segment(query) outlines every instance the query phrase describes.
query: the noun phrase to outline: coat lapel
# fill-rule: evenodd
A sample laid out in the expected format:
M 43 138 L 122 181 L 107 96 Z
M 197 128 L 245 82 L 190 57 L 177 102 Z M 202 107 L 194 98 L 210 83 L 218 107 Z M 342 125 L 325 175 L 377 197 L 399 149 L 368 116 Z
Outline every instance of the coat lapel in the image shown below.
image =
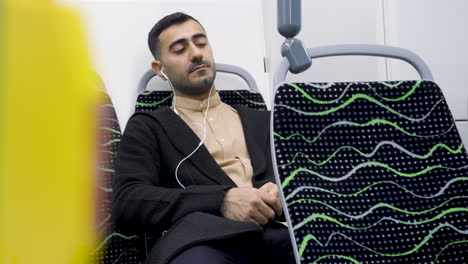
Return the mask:
M 165 107 L 160 107 L 160 113 L 157 117 L 163 127 L 166 131 L 168 137 L 171 142 L 185 157 L 192 153 L 199 144 L 200 140 L 190 127 L 177 115 L 169 108 Z M 200 170 L 204 174 L 213 181 L 221 185 L 227 185 L 234 186 L 236 185 L 224 171 L 220 167 L 203 144 L 186 162 L 190 162 Z
M 253 182 L 256 176 L 263 173 L 266 168 L 266 159 L 265 152 L 267 145 L 269 137 L 269 119 L 264 115 L 268 115 L 268 113 L 259 111 L 255 111 L 243 105 L 235 105 L 234 108 L 238 111 L 242 124 L 245 138 L 251 162 L 253 169 Z

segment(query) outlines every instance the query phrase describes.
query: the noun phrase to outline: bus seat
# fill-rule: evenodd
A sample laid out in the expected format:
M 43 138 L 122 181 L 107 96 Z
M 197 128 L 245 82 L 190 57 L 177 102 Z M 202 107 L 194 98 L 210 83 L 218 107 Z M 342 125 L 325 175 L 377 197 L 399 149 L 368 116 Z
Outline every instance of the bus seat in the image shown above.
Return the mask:
M 443 93 L 433 81 L 393 81 L 386 82 L 286 83 L 279 85 L 274 97 L 274 108 L 272 112 L 272 150 L 277 180 L 281 184 L 282 196 L 298 261 L 302 263 L 315 263 L 321 261 L 329 263 L 468 263 L 468 157 Z

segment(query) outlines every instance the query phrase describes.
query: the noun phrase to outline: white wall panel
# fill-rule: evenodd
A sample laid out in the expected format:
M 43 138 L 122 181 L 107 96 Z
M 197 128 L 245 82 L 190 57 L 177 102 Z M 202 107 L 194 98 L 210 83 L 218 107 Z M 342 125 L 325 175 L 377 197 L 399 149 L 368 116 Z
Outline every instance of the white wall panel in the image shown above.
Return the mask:
M 261 0 L 153 0 L 149 1 L 117 0 L 60 0 L 80 7 L 88 32 L 91 49 L 94 55 L 96 69 L 103 79 L 113 100 L 121 125 L 123 129 L 132 111 L 136 97 L 136 88 L 139 80 L 143 73 L 150 68 L 152 57 L 147 45 L 147 34 L 155 23 L 164 16 L 173 12 L 180 11 L 185 12 L 195 17 L 202 23 L 206 30 L 213 48 L 214 55 L 217 62 L 237 65 L 244 68 L 252 74 L 257 82 L 261 92 L 266 93 L 267 81 L 263 61 L 265 49 L 261 8 Z
M 387 32 L 387 44 L 411 49 L 423 58 L 428 64 L 434 75 L 436 81 L 443 91 L 453 114 L 456 119 L 467 119 L 468 75 L 468 32 L 468 1 L 464 0 L 384 0 L 386 32 Z M 415 79 L 419 76 L 410 66 L 396 61 L 391 61 L 389 71 L 392 79 Z
M 234 64 L 244 67 L 254 76 L 264 96 L 268 101 L 274 72 L 281 59 L 280 48 L 284 40 L 277 31 L 276 10 L 276 0 L 85 0 L 56 0 L 81 5 L 87 27 L 97 71 L 101 74 L 115 103 L 121 123 L 125 124 L 133 108 L 136 86 L 142 73 L 149 68 L 151 57 L 146 44 L 147 33 L 153 24 L 164 15 L 174 11 L 184 11 L 197 17 L 207 29 L 218 62 Z M 351 43 L 386 44 L 410 49 L 427 61 L 446 97 L 456 119 L 467 119 L 468 77 L 468 31 L 468 1 L 464 0 L 352 0 L 302 0 L 302 30 L 298 36 L 309 48 L 324 45 Z M 417 73 L 409 64 L 389 60 L 387 69 L 385 59 L 370 57 L 337 57 L 315 60 L 310 70 L 298 75 L 288 74 L 288 81 L 342 81 L 418 79 Z M 265 55 L 268 74 L 268 82 L 265 75 L 263 61 Z

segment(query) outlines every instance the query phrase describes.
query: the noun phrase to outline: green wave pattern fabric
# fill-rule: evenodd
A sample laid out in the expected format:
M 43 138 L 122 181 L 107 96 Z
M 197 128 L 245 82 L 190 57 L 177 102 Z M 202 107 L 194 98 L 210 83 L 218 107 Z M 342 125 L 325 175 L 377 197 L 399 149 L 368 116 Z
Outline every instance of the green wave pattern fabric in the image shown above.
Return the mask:
M 298 83 L 284 84 L 276 91 L 273 118 L 275 152 L 279 177 L 301 263 L 468 263 L 468 156 L 456 128 L 455 123 L 440 88 L 434 82 L 420 81 L 403 81 L 399 82 L 317 83 Z
M 121 132 L 117 117 L 113 106 L 111 100 L 107 94 L 102 93 L 101 98 L 101 104 L 99 108 L 98 115 L 99 130 L 98 137 L 98 165 L 96 193 L 97 195 L 97 215 L 96 228 L 100 238 L 98 245 L 93 253 L 94 263 L 105 264 L 142 264 L 146 256 L 146 252 L 144 249 L 145 240 L 143 235 L 127 234 L 115 228 L 111 221 L 111 209 L 112 179 L 115 172 L 115 163 L 117 155 L 117 151 L 121 136 Z
M 247 106 L 253 109 L 260 110 L 267 110 L 266 105 L 260 93 L 257 93 L 246 90 L 226 90 L 224 91 L 218 91 L 221 98 L 224 103 L 231 105 L 238 104 L 242 104 Z M 171 106 L 172 102 L 173 93 L 170 91 L 143 91 L 138 97 L 137 102 L 135 108 L 136 111 L 152 111 L 156 110 L 159 106 Z

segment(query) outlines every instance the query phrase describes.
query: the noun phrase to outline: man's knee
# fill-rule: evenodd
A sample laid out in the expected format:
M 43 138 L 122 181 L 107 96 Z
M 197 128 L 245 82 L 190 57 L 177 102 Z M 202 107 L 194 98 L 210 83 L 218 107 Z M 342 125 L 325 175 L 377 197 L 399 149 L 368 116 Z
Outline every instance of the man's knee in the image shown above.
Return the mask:
M 199 245 L 187 249 L 182 252 L 178 255 L 173 258 L 169 263 L 172 264 L 200 263 L 209 264 L 226 264 L 239 263 L 232 258 L 229 253 L 222 249 L 221 249 L 206 245 Z

